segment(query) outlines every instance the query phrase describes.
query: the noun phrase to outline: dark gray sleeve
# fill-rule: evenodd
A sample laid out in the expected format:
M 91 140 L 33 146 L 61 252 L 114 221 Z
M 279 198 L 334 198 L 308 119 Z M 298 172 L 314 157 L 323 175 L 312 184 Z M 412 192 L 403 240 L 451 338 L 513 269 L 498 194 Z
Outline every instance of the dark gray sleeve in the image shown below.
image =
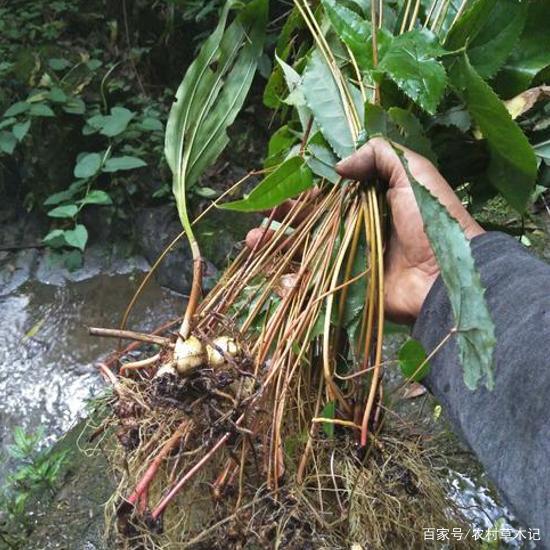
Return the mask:
M 550 546 L 550 266 L 536 258 L 514 239 L 501 233 L 487 233 L 472 240 L 473 254 L 484 285 L 489 306 L 496 328 L 495 387 L 492 392 L 482 387 L 472 392 L 463 383 L 462 368 L 458 363 L 456 343 L 452 338 L 431 360 L 431 372 L 424 382 L 440 402 L 455 429 L 475 453 L 508 504 L 525 526 L 539 529 L 546 548 Z M 446 336 L 453 325 L 451 310 L 444 285 L 439 277 L 431 290 L 413 329 L 413 335 L 422 342 L 428 354 Z

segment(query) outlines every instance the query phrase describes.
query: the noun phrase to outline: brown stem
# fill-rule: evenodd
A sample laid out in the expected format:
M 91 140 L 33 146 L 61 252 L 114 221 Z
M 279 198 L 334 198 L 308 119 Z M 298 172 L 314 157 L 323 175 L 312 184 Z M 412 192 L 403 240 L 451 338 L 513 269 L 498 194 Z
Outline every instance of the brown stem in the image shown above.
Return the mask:
M 169 338 L 138 332 L 126 330 L 93 327 L 89 327 L 88 330 L 90 335 L 94 336 L 118 338 L 134 340 L 142 342 L 151 343 L 163 346 L 171 346 L 173 345 Z
M 199 304 L 202 292 L 202 258 L 197 246 L 197 252 L 193 251 L 194 260 L 193 261 L 193 280 L 188 302 L 180 330 L 180 336 L 185 340 L 189 337 L 192 329 L 193 318 L 196 310 Z
M 168 439 L 159 452 L 155 457 L 138 483 L 133 493 L 129 496 L 127 501 L 134 506 L 142 494 L 147 491 L 159 468 L 163 461 L 176 445 L 184 434 L 189 425 L 189 420 L 185 418 L 180 424 L 172 436 Z
M 125 363 L 121 366 L 120 371 L 120 376 L 125 376 L 127 371 L 137 370 L 149 367 L 153 365 L 160 360 L 160 353 L 158 353 L 153 356 L 137 361 Z
M 192 477 L 208 462 L 212 459 L 215 454 L 226 442 L 230 438 L 230 433 L 226 433 L 210 450 L 210 451 L 189 470 L 187 472 L 165 496 L 161 500 L 152 513 L 152 519 L 157 520 L 163 512 L 164 510 L 177 494 Z

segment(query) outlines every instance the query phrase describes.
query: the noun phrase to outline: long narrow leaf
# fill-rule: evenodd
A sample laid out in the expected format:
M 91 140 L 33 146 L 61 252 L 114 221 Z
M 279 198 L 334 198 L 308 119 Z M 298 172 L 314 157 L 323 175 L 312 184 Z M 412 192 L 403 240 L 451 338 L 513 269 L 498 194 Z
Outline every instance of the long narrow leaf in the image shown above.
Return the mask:
M 537 165 L 534 153 L 526 137 L 510 115 L 503 103 L 471 65 L 468 59 L 466 55 L 458 60 L 451 72 L 452 83 L 465 102 L 470 114 L 487 140 L 491 155 L 487 174 L 492 185 L 498 189 L 511 206 L 520 212 L 524 210 L 534 186 L 537 170 Z
M 437 260 L 448 295 L 455 322 L 456 338 L 459 354 L 459 359 L 464 371 L 464 382 L 469 389 L 476 389 L 482 379 L 488 390 L 494 387 L 493 369 L 493 355 L 496 342 L 494 325 L 484 295 L 484 289 L 472 255 L 469 242 L 458 222 L 450 216 L 448 211 L 430 191 L 414 178 L 410 172 L 405 158 L 401 157 L 412 187 L 424 224 L 425 230 Z
M 251 84 L 263 46 L 267 16 L 267 0 L 254 0 L 244 7 L 231 25 L 226 29 L 229 2 L 223 12 L 219 25 L 203 46 L 198 56 L 188 70 L 176 94 L 176 100 L 171 109 L 166 131 L 165 152 L 170 167 L 174 175 L 173 189 L 182 221 L 186 218 L 186 193 L 188 188 L 194 184 L 200 175 L 221 153 L 229 141 L 226 131 L 241 109 Z
M 347 118 L 342 98 L 331 71 L 317 48 L 313 53 L 304 73 L 303 78 L 303 90 L 309 108 L 312 112 L 323 135 L 336 154 L 341 158 L 345 158 L 355 151 L 355 140 Z M 359 90 L 350 84 L 349 89 L 360 119 L 363 119 L 364 106 Z
M 313 186 L 313 177 L 311 171 L 301 157 L 292 157 L 279 166 L 275 171 L 270 174 L 248 195 L 244 199 L 224 204 L 220 206 L 220 208 L 245 212 L 250 212 L 266 210 L 274 207 L 280 204 L 286 200 L 294 197 Z

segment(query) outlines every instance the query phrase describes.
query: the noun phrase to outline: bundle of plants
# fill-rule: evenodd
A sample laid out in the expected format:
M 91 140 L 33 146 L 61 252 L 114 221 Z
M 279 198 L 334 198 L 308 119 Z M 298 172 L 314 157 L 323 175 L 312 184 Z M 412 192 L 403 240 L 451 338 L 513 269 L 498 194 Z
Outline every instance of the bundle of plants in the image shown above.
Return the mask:
M 123 354 L 100 368 L 112 384 L 111 412 L 102 427 L 116 432 L 119 440 L 112 461 L 119 473 L 119 486 L 109 508 L 120 533 L 131 547 L 216 547 L 221 546 L 346 547 L 352 544 L 375 548 L 416 546 L 423 526 L 460 525 L 462 520 L 445 498 L 445 487 L 430 468 L 430 454 L 416 433 L 386 420 L 395 392 L 385 396 L 383 379 L 388 363 L 383 356 L 384 316 L 384 254 L 392 235 L 383 182 L 344 180 L 333 167 L 372 137 L 381 135 L 390 142 L 407 173 L 451 302 L 455 325 L 446 339 L 455 339 L 467 386 L 492 385 L 494 329 L 468 243 L 459 225 L 433 195 L 410 174 L 403 145 L 435 161 L 468 144 L 452 168 L 461 175 L 453 181 L 466 202 L 501 194 L 513 207 L 522 212 L 532 196 L 537 169 L 536 157 L 524 134 L 482 76 L 492 77 L 511 56 L 513 45 L 538 18 L 540 4 L 508 1 L 497 9 L 494 0 L 464 0 L 459 7 L 446 0 L 366 3 L 296 0 L 281 29 L 264 100 L 285 124 L 272 135 L 262 181 L 243 198 L 216 205 L 239 212 L 269 212 L 250 247 L 244 247 L 207 295 L 202 294 L 202 257 L 187 207 L 188 191 L 228 144 L 226 130 L 240 111 L 263 51 L 268 10 L 267 0 L 254 0 L 239 8 L 230 25 L 231 4 L 222 10 L 218 27 L 207 39 L 179 87 L 166 130 L 166 155 L 174 177 L 173 189 L 183 228 L 193 253 L 194 279 L 183 319 L 154 335 L 94 328 L 93 333 L 131 338 L 155 346 L 155 351 L 136 363 Z M 411 342 L 400 354 L 409 382 L 425 372 L 429 358 Z

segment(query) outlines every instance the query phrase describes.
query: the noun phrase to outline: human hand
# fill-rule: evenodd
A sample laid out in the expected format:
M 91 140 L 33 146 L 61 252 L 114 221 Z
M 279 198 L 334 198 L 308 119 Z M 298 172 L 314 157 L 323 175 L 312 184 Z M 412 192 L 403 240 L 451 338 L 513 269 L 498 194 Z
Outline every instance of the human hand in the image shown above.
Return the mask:
M 336 169 L 341 176 L 355 180 L 364 180 L 370 177 L 377 177 L 388 184 L 387 201 L 391 213 L 392 229 L 385 256 L 385 309 L 389 318 L 397 322 L 412 323 L 418 316 L 429 291 L 439 274 L 439 267 L 424 230 L 423 222 L 409 179 L 400 159 L 391 144 L 381 138 L 374 138 L 349 157 L 337 164 Z M 407 160 L 409 170 L 416 180 L 430 190 L 460 224 L 469 240 L 485 231 L 471 216 L 447 182 L 431 162 L 415 152 L 400 146 Z
M 392 221 L 392 229 L 385 255 L 385 310 L 389 319 L 403 323 L 412 323 L 417 317 L 431 287 L 439 274 L 439 268 L 423 227 L 423 223 L 410 182 L 400 159 L 390 143 L 381 138 L 374 138 L 349 157 L 336 165 L 337 172 L 343 177 L 354 180 L 364 180 L 375 176 L 388 184 L 387 199 Z M 431 162 L 417 153 L 400 146 L 408 162 L 409 170 L 414 177 L 434 194 L 460 224 L 469 240 L 485 231 L 470 215 L 447 182 Z M 249 232 L 246 239 L 247 246 L 254 248 L 266 230 L 257 228 Z M 292 200 L 276 208 L 275 218 L 283 216 L 291 208 Z M 262 239 L 262 243 L 270 239 L 267 233 Z

